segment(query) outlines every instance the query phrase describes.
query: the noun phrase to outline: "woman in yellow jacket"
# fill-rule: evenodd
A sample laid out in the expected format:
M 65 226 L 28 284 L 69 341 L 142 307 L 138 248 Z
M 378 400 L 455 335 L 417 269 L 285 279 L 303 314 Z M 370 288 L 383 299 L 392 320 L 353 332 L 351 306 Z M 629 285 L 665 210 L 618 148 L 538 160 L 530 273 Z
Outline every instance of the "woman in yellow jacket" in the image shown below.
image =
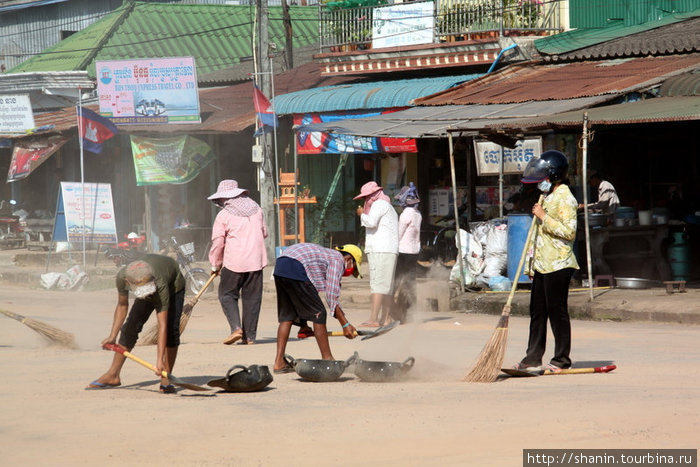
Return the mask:
M 533 279 L 531 292 L 530 313 L 531 318 L 528 346 L 525 358 L 517 364 L 515 368 L 526 369 L 542 366 L 542 358 L 546 349 L 547 321 L 549 320 L 555 340 L 554 355 L 545 368 L 556 372 L 571 366 L 570 352 L 571 348 L 571 328 L 568 310 L 568 293 L 570 281 L 575 270 L 579 268 L 573 249 L 577 226 L 577 210 L 578 204 L 567 184 L 568 161 L 565 155 L 558 151 L 550 150 L 529 162 L 523 174 L 522 183 L 537 183 L 539 188 L 545 196 L 541 204 L 537 202 L 532 209 L 533 215 L 537 218 L 534 236 L 534 249 L 532 259 L 525 272 Z

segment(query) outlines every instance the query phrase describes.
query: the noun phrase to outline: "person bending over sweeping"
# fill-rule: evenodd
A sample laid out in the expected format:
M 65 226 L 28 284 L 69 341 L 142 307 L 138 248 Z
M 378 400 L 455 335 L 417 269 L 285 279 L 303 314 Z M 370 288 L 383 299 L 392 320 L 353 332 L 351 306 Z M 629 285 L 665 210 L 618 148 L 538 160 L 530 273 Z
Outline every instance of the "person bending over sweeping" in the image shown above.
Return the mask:
M 530 330 L 527 350 L 525 358 L 515 365 L 516 369 L 530 370 L 540 367 L 546 346 L 547 322 L 549 320 L 555 340 L 554 355 L 545 369 L 556 372 L 571 366 L 570 352 L 571 346 L 571 328 L 568 310 L 568 293 L 570 281 L 575 269 L 579 268 L 573 249 L 577 226 L 577 202 L 569 189 L 567 180 L 568 162 L 565 155 L 555 149 L 544 152 L 539 158 L 532 158 L 523 172 L 522 183 L 537 183 L 540 190 L 546 195 L 541 204 L 537 203 L 532 207 L 532 212 L 537 218 L 534 234 L 534 254 L 531 264 L 525 269 L 525 273 L 532 278 L 530 305 Z
M 286 248 L 276 262 L 273 275 L 277 294 L 278 317 L 277 348 L 273 370 L 276 374 L 294 372 L 293 368 L 284 359 L 286 347 L 292 325 L 297 320 L 313 322 L 313 332 L 323 360 L 334 360 L 329 343 L 326 326 L 327 312 L 318 292 L 324 292 L 331 313 L 341 324 L 344 336 L 349 339 L 354 339 L 356 330 L 349 322 L 339 304 L 341 278 L 350 275 L 361 277 L 359 270 L 363 253 L 359 247 L 349 244 L 332 249 L 309 243 L 299 243 Z
M 175 388 L 167 378 L 162 377 L 162 370 L 171 373 L 174 366 L 180 342 L 180 325 L 185 293 L 185 281 L 175 260 L 166 256 L 155 254 L 148 254 L 140 260 L 129 263 L 117 272 L 116 285 L 118 293 L 118 301 L 115 311 L 110 335 L 102 341 L 102 345 L 116 343 L 119 334 L 118 344 L 128 351 L 132 350 L 144 325 L 153 311 L 156 310 L 158 331 L 156 375 L 161 377 L 160 392 L 168 394 L 175 392 Z M 110 368 L 103 375 L 88 385 L 85 389 L 106 389 L 121 386 L 120 373 L 126 359 L 124 355 L 115 352 Z M 129 291 L 134 294 L 135 299 L 127 317 Z

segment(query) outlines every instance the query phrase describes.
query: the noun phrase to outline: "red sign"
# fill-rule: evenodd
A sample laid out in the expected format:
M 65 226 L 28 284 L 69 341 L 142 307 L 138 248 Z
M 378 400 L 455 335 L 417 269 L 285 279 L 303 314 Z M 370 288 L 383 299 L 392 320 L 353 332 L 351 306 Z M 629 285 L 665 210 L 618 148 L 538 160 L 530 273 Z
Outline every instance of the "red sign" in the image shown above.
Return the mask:
M 27 142 L 16 142 L 14 146 L 12 158 L 8 172 L 7 183 L 25 178 L 63 145 L 68 141 L 68 138 L 59 136 L 51 136 Z

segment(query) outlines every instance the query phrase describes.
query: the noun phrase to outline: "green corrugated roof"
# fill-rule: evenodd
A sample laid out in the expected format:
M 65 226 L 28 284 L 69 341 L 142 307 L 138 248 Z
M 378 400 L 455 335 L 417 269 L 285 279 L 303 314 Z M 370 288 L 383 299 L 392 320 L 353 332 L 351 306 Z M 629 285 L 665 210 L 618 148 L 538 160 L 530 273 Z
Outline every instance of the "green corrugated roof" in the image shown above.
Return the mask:
M 632 26 L 625 26 L 623 21 L 617 21 L 616 23 L 604 28 L 586 29 L 578 29 L 538 39 L 534 43 L 535 47 L 540 53 L 552 55 L 567 53 L 576 50 L 634 34 L 646 31 L 700 16 L 700 9 L 687 13 L 675 14 L 667 16 L 663 19 Z
M 465 75 L 397 80 L 362 83 L 353 83 L 315 88 L 289 93 L 275 97 L 274 103 L 276 114 L 286 114 L 316 112 L 327 112 L 360 109 L 381 109 L 410 106 L 412 100 L 439 92 L 450 88 L 458 84 L 477 78 L 480 74 Z
M 123 60 L 127 59 L 190 56 L 195 58 L 198 76 L 229 67 L 253 55 L 252 44 L 254 16 L 254 8 L 247 6 L 174 4 L 135 2 L 129 2 L 90 26 L 62 41 L 55 46 L 11 69 L 9 73 L 45 71 L 64 71 L 87 70 L 91 77 L 95 78 L 95 60 Z M 293 30 L 293 43 L 295 48 L 316 44 L 318 40 L 318 11 L 315 7 L 290 7 L 290 14 Z M 269 40 L 282 48 L 285 42 L 281 7 L 269 7 Z

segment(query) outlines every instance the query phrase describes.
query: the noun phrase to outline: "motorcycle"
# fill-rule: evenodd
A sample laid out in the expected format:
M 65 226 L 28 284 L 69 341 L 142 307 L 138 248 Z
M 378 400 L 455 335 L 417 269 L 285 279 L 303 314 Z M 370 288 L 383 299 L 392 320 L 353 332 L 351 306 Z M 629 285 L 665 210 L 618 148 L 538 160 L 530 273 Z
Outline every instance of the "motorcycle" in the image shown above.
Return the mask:
M 0 199 L 0 249 L 24 248 L 26 244 L 26 238 L 23 227 L 20 223 L 20 218 L 14 213 L 14 207 L 16 203 L 12 199 L 9 203 Z
M 146 253 L 144 249 L 145 241 L 145 236 L 132 232 L 125 236 L 125 241 L 118 243 L 116 247 L 105 247 L 102 251 L 105 253 L 106 257 L 113 261 L 118 268 L 126 265 L 133 261 L 140 259 Z
M 171 235 L 170 239 L 163 241 L 164 252 L 174 251 L 176 255 L 176 259 L 180 267 L 182 274 L 185 278 L 187 283 L 187 289 L 193 294 L 197 294 L 208 280 L 210 276 L 209 272 L 201 268 L 191 267 L 194 260 L 194 243 L 192 242 L 180 245 L 175 237 Z

